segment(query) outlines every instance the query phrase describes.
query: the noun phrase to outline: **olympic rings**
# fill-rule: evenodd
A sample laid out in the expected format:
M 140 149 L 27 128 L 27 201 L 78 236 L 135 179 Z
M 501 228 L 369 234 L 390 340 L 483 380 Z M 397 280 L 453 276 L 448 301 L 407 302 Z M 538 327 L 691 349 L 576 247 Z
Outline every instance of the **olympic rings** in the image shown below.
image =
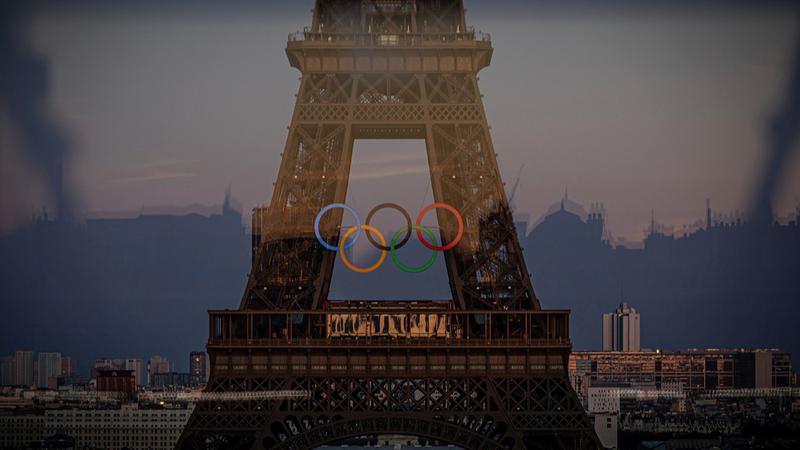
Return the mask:
M 355 218 L 356 222 L 355 226 L 357 230 L 356 234 L 351 242 L 344 245 L 343 249 L 348 249 L 353 246 L 359 237 L 361 230 L 360 226 L 361 222 L 360 218 L 355 210 L 346 204 L 338 203 L 333 203 L 322 208 L 315 218 L 314 225 L 314 232 L 319 242 L 327 249 L 333 251 L 338 251 L 338 248 L 324 241 L 320 234 L 319 227 L 322 216 L 328 211 L 335 208 L 341 208 L 347 211 Z M 340 244 L 345 241 L 345 238 L 341 238 Z
M 394 209 L 400 212 L 404 217 L 406 221 L 406 228 L 405 226 L 406 233 L 402 240 L 395 246 L 391 248 L 384 245 L 377 244 L 368 230 L 365 234 L 372 245 L 383 251 L 389 251 L 393 249 L 398 249 L 405 245 L 409 239 L 411 235 L 412 224 L 411 219 L 407 211 L 399 205 L 392 203 L 383 203 L 374 207 L 367 216 L 365 224 L 369 225 L 374 214 L 380 210 L 386 208 Z
M 390 246 L 390 254 L 395 265 L 403 271 L 409 273 L 421 273 L 431 267 L 436 260 L 437 256 L 437 252 L 433 251 L 429 260 L 422 265 L 416 268 L 408 266 L 399 261 L 399 259 L 396 254 L 397 247 L 395 245 L 397 239 L 401 233 L 406 232 L 406 240 L 412 231 L 408 228 L 401 228 L 396 232 L 392 238 Z M 412 229 L 417 230 L 421 229 L 428 237 L 432 241 L 436 240 L 435 235 L 429 229 L 420 226 L 414 225 Z
M 332 203 L 322 208 L 314 219 L 314 231 L 317 239 L 324 248 L 333 251 L 338 251 L 342 261 L 348 269 L 360 273 L 369 273 L 374 271 L 384 263 L 388 251 L 395 265 L 404 272 L 413 273 L 423 272 L 433 265 L 437 257 L 436 252 L 449 250 L 456 246 L 463 237 L 464 229 L 464 222 L 460 213 L 451 205 L 444 203 L 433 203 L 423 208 L 413 225 L 407 211 L 399 205 L 392 203 L 383 203 L 373 208 L 369 213 L 364 224 L 354 209 L 344 203 Z M 439 246 L 434 233 L 420 223 L 431 209 L 447 209 L 456 217 L 458 224 L 456 236 L 449 244 Z M 337 246 L 328 243 L 322 238 L 319 228 L 322 216 L 333 208 L 340 208 L 346 210 L 354 217 L 356 224 L 347 230 L 341 237 Z M 351 248 L 359 238 L 363 229 L 371 244 L 381 251 L 378 261 L 369 267 L 358 267 L 348 260 L 344 250 Z M 394 233 L 389 246 L 386 245 L 386 239 L 377 228 L 370 225 L 371 218 L 380 210 L 385 208 L 395 209 L 400 212 L 406 220 L 406 226 L 399 229 Z M 413 230 L 418 239 L 424 246 L 433 251 L 432 256 L 419 267 L 411 267 L 402 263 L 397 256 L 396 250 L 405 245 L 410 238 Z M 377 234 L 380 243 L 374 241 L 372 233 Z M 398 242 L 402 233 L 406 235 Z M 423 234 L 427 236 L 428 240 L 424 239 Z
M 451 205 L 444 203 L 432 203 L 421 210 L 417 218 L 416 225 L 420 228 L 422 220 L 429 211 L 440 208 L 445 209 L 454 214 L 458 222 L 458 229 L 455 237 L 451 242 L 446 245 L 440 246 L 432 245 L 424 239 L 421 229 L 416 229 L 416 234 L 419 241 L 426 247 L 432 250 L 439 251 L 443 251 L 451 249 L 457 245 L 463 236 L 464 228 L 464 223 L 461 214 Z
M 373 232 L 377 234 L 381 244 L 385 246 L 386 242 L 384 237 L 377 228 L 371 226 L 366 224 L 363 224 L 359 226 L 354 226 L 347 230 L 339 242 L 339 254 L 342 261 L 346 267 L 355 272 L 362 273 L 369 273 L 377 269 L 384 261 L 386 256 L 386 252 L 382 251 L 377 262 L 371 266 L 365 268 L 361 268 L 354 265 L 347 259 L 345 249 L 345 243 L 348 237 L 354 232 L 363 229 L 369 232 Z

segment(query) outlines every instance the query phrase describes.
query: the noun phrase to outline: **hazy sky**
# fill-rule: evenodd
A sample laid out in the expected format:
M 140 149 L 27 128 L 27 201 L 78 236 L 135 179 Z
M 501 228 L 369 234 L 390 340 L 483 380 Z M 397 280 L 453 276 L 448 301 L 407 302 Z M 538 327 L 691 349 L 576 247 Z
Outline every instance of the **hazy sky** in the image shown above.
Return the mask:
M 653 208 L 659 221 L 680 226 L 702 217 L 707 196 L 716 210 L 745 209 L 762 152 L 764 124 L 781 96 L 797 28 L 797 16 L 786 6 L 728 8 L 714 2 L 703 8 L 628 8 L 621 6 L 583 10 L 578 2 L 564 8 L 509 2 L 478 3 L 467 1 L 469 24 L 491 33 L 495 50 L 492 65 L 479 76 L 500 167 L 510 187 L 521 164 L 525 166 L 517 197 L 518 211 L 538 217 L 568 189 L 570 198 L 582 203 L 604 202 L 612 234 L 640 240 Z M 288 33 L 309 24 L 311 0 L 255 7 L 243 1 L 231 12 L 203 5 L 199 10 L 163 9 L 155 1 L 133 9 L 90 3 L 73 11 L 44 7 L 34 15 L 33 43 L 48 59 L 51 79 L 50 104 L 74 140 L 75 153 L 68 172 L 84 211 L 138 210 L 143 206 L 219 203 L 228 183 L 246 210 L 270 197 L 297 89 L 299 73 L 288 66 L 284 51 Z M 26 218 L 39 202 L 35 177 L 15 151 L 12 138 L 5 137 L 2 144 L 3 216 Z M 369 150 L 382 142 L 365 142 L 356 146 L 355 165 L 392 168 L 415 176 L 393 182 L 394 187 L 425 181 L 423 142 L 393 143 L 393 152 L 375 151 L 382 159 L 370 159 Z M 796 155 L 786 174 L 777 207 L 785 215 L 800 202 L 800 159 Z M 420 204 L 425 191 L 410 188 L 408 204 Z M 380 202 L 383 193 L 368 187 L 371 196 Z M 400 164 L 391 158 L 407 154 Z

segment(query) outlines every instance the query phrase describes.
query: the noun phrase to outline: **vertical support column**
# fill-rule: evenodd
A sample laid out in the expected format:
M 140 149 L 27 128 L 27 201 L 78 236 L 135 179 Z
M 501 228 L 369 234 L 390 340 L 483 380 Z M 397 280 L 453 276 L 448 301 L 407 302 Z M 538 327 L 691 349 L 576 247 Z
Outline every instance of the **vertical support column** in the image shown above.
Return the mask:
M 431 117 L 431 102 L 427 91 L 427 87 L 425 82 L 426 74 L 417 74 L 420 89 L 421 101 L 424 110 L 426 151 L 429 165 L 429 170 L 431 179 L 432 195 L 435 202 L 443 202 L 445 197 L 441 177 L 441 167 L 439 163 L 436 146 L 434 138 L 433 129 L 434 123 Z M 454 301 L 459 308 L 463 310 L 467 308 L 463 293 L 463 281 L 460 279 L 456 264 L 454 251 L 452 249 L 444 252 L 445 262 L 450 286 Z M 451 236 L 442 228 L 440 228 L 440 238 L 443 243 Z
M 336 176 L 336 187 L 333 196 L 333 203 L 344 203 L 346 199 L 354 142 L 352 135 L 352 123 L 348 122 L 347 124 L 343 125 L 345 129 L 342 145 L 342 151 L 340 163 Z M 337 254 L 335 252 L 325 251 L 323 255 L 321 270 L 315 282 L 315 291 L 313 300 L 310 308 L 316 310 L 324 303 L 328 296 L 331 281 L 331 277 Z M 337 237 L 341 236 L 341 225 L 344 214 L 342 210 L 334 210 L 329 213 L 334 215 L 336 223 L 339 224 L 339 232 L 336 233 Z M 320 205 L 321 208 L 326 205 Z
M 275 182 L 271 199 L 265 219 L 262 223 L 261 237 L 264 242 L 269 227 L 275 220 L 274 213 L 276 206 L 281 204 L 285 201 L 282 183 L 283 183 L 282 176 L 287 176 L 290 171 L 291 164 L 296 163 L 296 159 L 298 150 L 299 143 L 297 137 L 298 118 L 300 106 L 309 82 L 310 75 L 304 74 L 301 78 L 301 82 L 296 96 L 295 103 L 285 143 L 278 174 L 278 178 Z
M 501 181 L 502 179 L 499 168 L 487 118 L 478 83 L 477 75 L 474 74 L 469 77 L 475 94 L 475 102 L 480 111 L 484 140 L 485 149 L 484 153 L 491 162 L 492 167 L 499 184 L 498 194 L 500 206 L 508 211 L 511 238 L 507 240 L 508 251 L 512 254 L 516 261 L 512 261 L 512 264 L 516 265 L 520 273 L 522 289 L 528 293 L 530 304 L 521 306 L 536 310 L 540 310 L 541 306 L 533 288 L 530 275 L 523 257 L 522 249 L 519 243 L 519 239 L 513 221 L 506 193 Z
M 464 74 L 437 74 L 434 82 L 421 84 L 425 107 L 426 141 L 435 201 L 449 203 L 460 210 L 465 226 L 463 239 L 456 247 L 446 252 L 445 259 L 455 300 L 462 309 L 539 308 L 521 252 L 507 201 L 474 73 Z M 431 112 L 432 108 L 452 108 L 466 102 L 481 113 L 476 118 L 447 117 L 446 121 L 434 122 Z M 455 233 L 446 226 L 453 222 L 447 211 L 440 210 L 436 212 L 442 229 L 440 233 L 443 241 L 449 241 Z
M 342 152 L 339 166 L 336 172 L 336 186 L 333 197 L 335 203 L 344 203 L 346 200 L 349 181 L 354 143 L 353 131 L 354 111 L 360 78 L 358 74 L 351 74 L 352 82 L 347 107 L 347 118 L 344 125 L 345 129 L 342 145 Z M 337 254 L 333 252 L 325 252 L 320 273 L 315 283 L 316 288 L 314 298 L 310 308 L 316 310 L 327 300 L 334 266 Z M 339 213 L 337 220 L 341 227 L 342 210 L 337 210 L 330 213 Z
M 292 166 L 296 161 L 299 144 L 296 136 L 297 132 L 299 111 L 303 96 L 309 82 L 309 74 L 303 74 L 301 78 L 290 123 L 279 168 L 279 175 L 273 186 L 271 201 L 266 212 L 259 213 L 260 237 L 260 242 L 252 257 L 252 265 L 247 284 L 244 290 L 239 309 L 246 309 L 258 306 L 249 305 L 251 298 L 251 292 L 258 284 L 258 275 L 264 254 L 265 243 L 272 238 L 269 234 L 279 227 L 275 226 L 278 209 L 282 207 L 286 200 L 285 178 L 289 173 Z

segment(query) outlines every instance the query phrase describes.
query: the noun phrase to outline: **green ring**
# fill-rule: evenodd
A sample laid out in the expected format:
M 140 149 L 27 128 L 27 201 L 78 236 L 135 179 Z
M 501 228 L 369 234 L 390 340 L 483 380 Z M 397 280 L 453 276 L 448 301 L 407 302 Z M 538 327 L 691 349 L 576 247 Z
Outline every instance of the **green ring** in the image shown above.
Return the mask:
M 437 252 L 432 250 L 432 255 L 426 263 L 418 267 L 410 267 L 400 262 L 396 254 L 395 246 L 399 237 L 408 231 L 408 227 L 404 227 L 399 229 L 398 229 L 391 239 L 390 248 L 390 256 L 397 267 L 403 271 L 409 273 L 419 273 L 423 272 L 432 266 L 437 257 Z M 415 231 L 422 231 L 428 238 L 432 242 L 436 245 L 437 241 L 433 232 L 421 225 L 413 225 L 412 229 Z

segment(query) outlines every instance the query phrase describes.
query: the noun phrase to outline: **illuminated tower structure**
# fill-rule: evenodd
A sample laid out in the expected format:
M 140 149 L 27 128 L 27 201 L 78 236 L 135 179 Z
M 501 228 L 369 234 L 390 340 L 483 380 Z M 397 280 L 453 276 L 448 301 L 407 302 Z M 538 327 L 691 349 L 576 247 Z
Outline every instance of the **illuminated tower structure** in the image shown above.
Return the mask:
M 600 445 L 568 380 L 569 310 L 542 310 L 531 285 L 500 176 L 477 81 L 477 73 L 491 62 L 491 39 L 467 27 L 461 0 L 316 0 L 311 28 L 289 36 L 286 52 L 291 65 L 303 74 L 270 204 L 256 210 L 253 266 L 238 310 L 210 311 L 208 351 L 212 367 L 205 400 L 198 404 L 177 446 L 181 448 L 272 448 L 305 449 L 364 435 L 404 434 L 472 449 L 507 448 L 596 448 Z M 434 200 L 451 205 L 461 214 L 463 227 L 447 209 L 436 209 L 441 243 L 462 239 L 444 254 L 453 301 L 376 302 L 330 301 L 328 294 L 336 253 L 325 248 L 314 234 L 315 217 L 328 204 L 345 202 L 354 139 L 422 139 L 426 145 Z M 336 243 L 341 231 L 342 209 L 335 209 L 324 215 L 319 228 L 324 241 Z M 386 321 L 395 324 L 389 332 L 376 332 Z

